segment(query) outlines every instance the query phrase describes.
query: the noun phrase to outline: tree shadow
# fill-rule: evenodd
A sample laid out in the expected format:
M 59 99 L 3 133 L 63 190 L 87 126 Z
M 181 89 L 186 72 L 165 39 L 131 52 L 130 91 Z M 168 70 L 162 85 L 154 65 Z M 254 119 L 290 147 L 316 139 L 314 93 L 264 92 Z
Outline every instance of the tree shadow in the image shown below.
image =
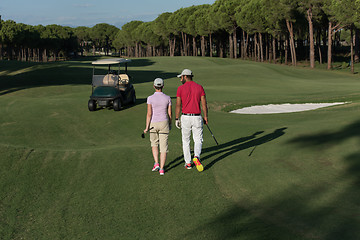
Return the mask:
M 347 156 L 345 159 L 347 164 L 348 164 L 347 168 L 347 172 L 351 175 L 349 176 L 356 176 L 357 179 L 356 182 L 359 186 L 360 182 L 360 152 L 358 152 Z
M 217 157 L 209 163 L 205 165 L 204 170 L 210 169 L 213 165 L 227 157 L 237 152 L 253 147 L 253 149 L 249 155 L 250 157 L 256 148 L 256 147 L 271 141 L 284 135 L 287 127 L 277 129 L 273 132 L 262 137 L 256 138 L 257 134 L 258 135 L 264 132 L 263 131 L 257 132 L 250 136 L 246 137 L 242 139 L 240 137 L 239 141 L 232 141 L 223 145 L 218 146 L 221 148 L 213 147 L 209 149 L 204 149 L 203 153 L 208 153 L 206 152 L 214 151 L 214 152 L 201 158 L 203 163 L 210 159 Z
M 257 138 L 256 137 L 265 131 L 259 131 L 249 136 L 236 139 L 216 146 L 205 148 L 202 151 L 202 155 L 201 160 L 204 166 L 204 171 L 209 169 L 218 162 L 231 155 L 235 153 L 249 148 L 254 147 L 253 151 L 250 153 L 252 154 L 256 147 L 271 141 L 285 134 L 286 127 L 277 129 L 273 132 L 264 136 Z M 182 155 L 169 162 L 165 167 L 167 171 L 168 171 L 184 163 Z
M 154 64 L 156 62 L 149 60 L 151 59 L 131 59 L 131 63 L 129 63 L 129 67 L 139 67 L 150 66 Z
M 242 195 L 241 200 L 237 201 L 226 211 L 203 223 L 196 225 L 196 229 L 191 229 L 184 235 L 182 239 L 199 239 L 207 235 L 211 235 L 213 239 L 239 239 L 243 237 L 247 239 L 275 239 L 279 240 L 286 239 L 322 239 L 326 240 L 351 239 L 359 239 L 360 235 L 358 230 L 360 222 L 357 212 L 352 214 L 344 207 L 339 206 L 339 202 L 343 201 L 352 191 L 359 191 L 354 188 L 345 189 L 338 197 L 329 201 L 320 206 L 314 206 L 313 201 L 324 197 L 332 186 L 326 183 L 314 184 L 308 188 L 301 186 L 292 186 L 281 191 L 270 194 L 262 200 L 257 201 Z M 352 204 L 356 204 L 358 199 L 354 199 Z
M 360 221 L 358 207 L 360 196 L 359 186 L 360 180 L 360 150 L 344 157 L 345 163 L 344 170 L 335 170 L 340 174 L 329 174 L 317 181 L 311 182 L 293 181 L 281 190 L 274 182 L 273 188 L 260 193 L 234 189 L 235 185 L 228 186 L 227 196 L 235 202 L 227 210 L 185 232 L 181 239 L 196 239 L 206 236 L 210 236 L 214 239 L 238 239 L 242 238 L 251 239 L 321 239 L 325 240 L 352 239 L 360 239 Z M 337 144 L 352 138 L 360 138 L 360 121 L 356 121 L 338 130 L 325 131 L 297 137 L 287 142 L 302 147 L 315 148 L 328 144 Z M 257 140 L 259 144 L 273 138 L 269 136 L 263 140 L 255 139 L 233 146 L 228 146 L 230 151 L 222 153 L 218 158 L 238 149 L 243 149 L 245 144 L 254 145 Z M 277 134 L 273 133 L 275 137 L 281 134 L 281 129 Z M 286 176 L 283 181 L 287 180 Z
M 339 130 L 335 131 L 326 131 L 318 133 L 306 135 L 301 136 L 293 139 L 288 142 L 290 144 L 296 144 L 302 147 L 313 148 L 326 147 L 330 147 L 331 145 L 335 145 L 352 138 L 360 138 L 360 119 L 346 126 Z M 348 166 L 347 172 L 351 176 L 357 177 L 357 182 L 360 182 L 360 150 L 356 152 L 349 155 L 344 158 L 345 162 L 347 162 L 349 167 Z
M 132 84 L 137 84 L 149 82 L 153 82 L 155 78 L 161 78 L 166 81 L 168 79 L 176 77 L 178 73 L 173 72 L 153 71 L 138 71 L 130 70 L 130 66 L 128 71 L 129 75 L 133 77 L 132 82 L 134 83 Z
M 31 88 L 50 86 L 79 85 L 88 85 L 90 89 L 89 92 L 91 92 L 92 67 L 91 62 L 78 61 L 64 62 L 36 63 L 7 61 L 0 61 L 0 96 Z M 129 76 L 132 76 L 132 82 L 135 88 L 137 84 L 148 82 L 152 82 L 156 77 L 160 77 L 164 79 L 175 77 L 178 73 L 174 72 L 133 70 L 130 62 L 128 69 Z M 154 64 L 150 61 L 145 59 L 137 59 L 133 62 L 139 67 Z
M 289 141 L 289 143 L 294 144 L 298 144 L 304 147 L 316 147 L 320 145 L 329 144 L 335 144 L 345 140 L 353 137 L 357 137 L 360 138 L 360 121 L 357 121 L 337 131 L 328 131 L 314 134 L 304 135 L 293 139 Z

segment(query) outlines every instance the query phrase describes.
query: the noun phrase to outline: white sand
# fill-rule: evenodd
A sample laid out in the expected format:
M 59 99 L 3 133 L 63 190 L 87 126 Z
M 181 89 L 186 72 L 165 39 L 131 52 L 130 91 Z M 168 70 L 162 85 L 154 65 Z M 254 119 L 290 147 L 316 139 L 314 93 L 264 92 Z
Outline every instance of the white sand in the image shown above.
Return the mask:
M 261 105 L 242 108 L 237 110 L 231 111 L 231 113 L 246 114 L 266 114 L 285 113 L 298 112 L 312 110 L 320 108 L 332 106 L 339 105 L 347 103 L 348 102 L 338 102 L 334 103 L 316 103 L 294 104 L 288 104 L 290 103 L 282 104 L 277 104 Z

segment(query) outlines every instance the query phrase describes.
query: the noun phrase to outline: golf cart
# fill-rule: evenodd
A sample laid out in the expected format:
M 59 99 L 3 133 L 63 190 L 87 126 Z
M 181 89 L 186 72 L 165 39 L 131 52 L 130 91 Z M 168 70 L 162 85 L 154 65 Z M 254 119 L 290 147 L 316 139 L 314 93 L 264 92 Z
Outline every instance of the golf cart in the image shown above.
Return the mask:
M 127 73 L 127 63 L 131 62 L 131 59 L 117 58 L 112 58 L 110 59 L 103 59 L 92 62 L 93 67 L 92 86 L 92 94 L 88 103 L 88 107 L 89 111 L 95 111 L 97 108 L 97 106 L 105 108 L 108 107 L 113 107 L 114 111 L 119 111 L 126 104 L 134 104 L 136 100 L 135 90 L 133 86 L 130 82 L 130 77 Z M 120 67 L 121 63 L 125 65 L 125 69 L 123 73 L 120 72 Z M 116 70 L 111 69 L 117 67 L 119 68 Z M 108 66 L 105 71 L 104 66 Z

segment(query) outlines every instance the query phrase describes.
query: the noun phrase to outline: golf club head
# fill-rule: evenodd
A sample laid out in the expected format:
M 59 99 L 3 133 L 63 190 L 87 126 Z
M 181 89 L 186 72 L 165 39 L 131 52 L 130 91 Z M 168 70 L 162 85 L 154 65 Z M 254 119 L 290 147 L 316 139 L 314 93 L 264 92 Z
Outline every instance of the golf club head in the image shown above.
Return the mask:
M 145 138 L 145 134 L 144 131 L 141 135 L 142 138 Z M 149 130 L 153 129 L 155 127 L 151 127 Z

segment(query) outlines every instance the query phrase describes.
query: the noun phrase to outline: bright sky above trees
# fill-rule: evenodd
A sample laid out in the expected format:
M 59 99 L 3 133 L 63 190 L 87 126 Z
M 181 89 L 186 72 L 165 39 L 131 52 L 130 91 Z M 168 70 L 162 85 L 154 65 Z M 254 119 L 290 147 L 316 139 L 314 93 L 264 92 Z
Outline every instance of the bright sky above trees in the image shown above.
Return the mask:
M 213 4 L 216 0 L 183 0 L 179 1 L 167 0 L 132 0 L 128 1 L 122 0 L 63 0 L 59 1 L 53 0 L 0 0 L 0 14 L 3 20 L 13 20 L 19 23 L 23 23 L 31 25 L 43 25 L 56 24 L 73 27 L 82 26 L 86 26 L 91 27 L 99 23 L 106 23 L 120 27 L 124 24 L 133 20 L 148 21 L 153 21 L 160 14 L 166 12 L 173 12 L 183 7 L 188 7 L 194 5 L 209 4 Z

